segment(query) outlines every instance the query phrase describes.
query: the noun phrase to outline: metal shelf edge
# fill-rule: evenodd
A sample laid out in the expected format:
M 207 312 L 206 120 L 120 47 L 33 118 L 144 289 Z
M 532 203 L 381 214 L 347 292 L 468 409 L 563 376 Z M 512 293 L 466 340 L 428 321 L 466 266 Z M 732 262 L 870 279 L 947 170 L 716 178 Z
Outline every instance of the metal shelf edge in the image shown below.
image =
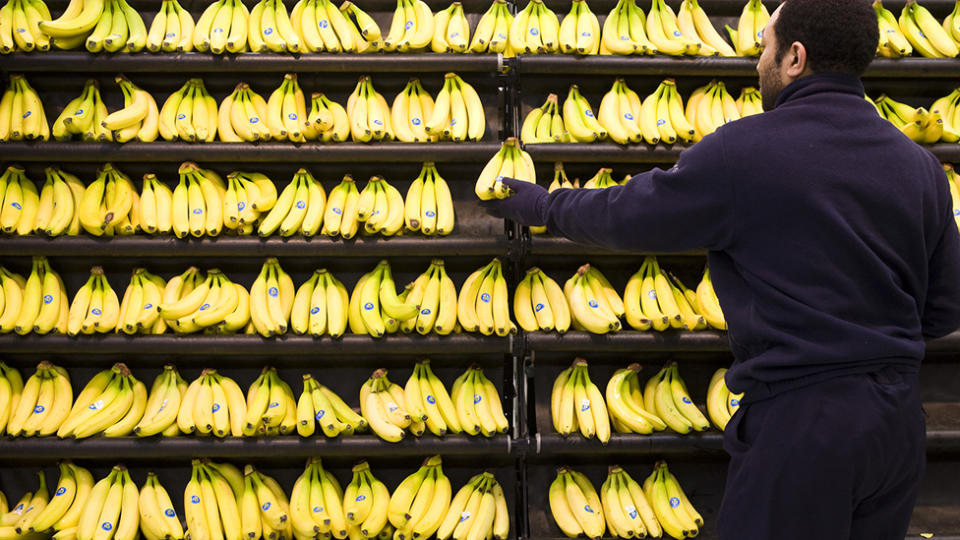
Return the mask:
M 546 352 L 572 352 L 586 350 L 612 352 L 654 353 L 671 352 L 699 352 L 718 353 L 729 352 L 729 345 L 725 333 L 716 331 L 682 332 L 678 331 L 656 332 L 646 332 L 627 330 L 620 332 L 600 335 L 579 331 L 571 331 L 563 335 L 538 332 L 525 334 L 526 348 Z

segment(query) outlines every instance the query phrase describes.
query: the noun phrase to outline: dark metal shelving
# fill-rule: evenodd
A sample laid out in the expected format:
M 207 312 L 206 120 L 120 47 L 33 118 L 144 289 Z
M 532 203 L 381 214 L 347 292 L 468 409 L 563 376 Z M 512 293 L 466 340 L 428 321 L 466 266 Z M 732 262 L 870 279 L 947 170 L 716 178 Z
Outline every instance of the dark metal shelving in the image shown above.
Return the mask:
M 682 332 L 678 331 L 657 332 L 624 331 L 602 335 L 598 335 L 580 331 L 570 331 L 563 335 L 552 333 L 526 333 L 524 337 L 527 350 L 550 352 L 600 351 L 607 352 L 629 352 L 634 355 L 645 354 L 685 352 L 690 353 L 717 353 L 730 352 L 725 332 L 712 331 Z

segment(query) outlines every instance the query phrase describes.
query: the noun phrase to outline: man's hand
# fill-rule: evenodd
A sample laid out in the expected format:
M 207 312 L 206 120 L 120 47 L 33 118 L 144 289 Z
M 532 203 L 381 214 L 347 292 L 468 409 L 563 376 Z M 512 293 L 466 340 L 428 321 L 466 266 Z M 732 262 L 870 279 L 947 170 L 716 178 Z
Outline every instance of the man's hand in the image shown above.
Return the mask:
M 502 179 L 503 185 L 511 191 L 512 195 L 504 199 L 494 199 L 480 202 L 481 206 L 493 217 L 508 219 L 527 226 L 541 226 L 545 225 L 541 215 L 541 207 L 548 193 L 546 189 L 536 184 L 506 177 Z

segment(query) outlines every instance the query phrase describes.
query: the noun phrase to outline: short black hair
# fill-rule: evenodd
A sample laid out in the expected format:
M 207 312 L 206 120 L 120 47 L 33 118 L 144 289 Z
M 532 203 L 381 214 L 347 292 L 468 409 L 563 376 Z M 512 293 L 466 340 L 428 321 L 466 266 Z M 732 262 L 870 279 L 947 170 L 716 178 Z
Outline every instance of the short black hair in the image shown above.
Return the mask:
M 781 8 L 775 26 L 777 45 L 775 59 L 778 65 L 793 42 L 799 42 L 804 45 L 811 70 L 816 73 L 827 72 L 839 72 L 860 76 L 875 56 L 879 40 L 879 33 L 877 17 L 870 0 L 785 0 Z

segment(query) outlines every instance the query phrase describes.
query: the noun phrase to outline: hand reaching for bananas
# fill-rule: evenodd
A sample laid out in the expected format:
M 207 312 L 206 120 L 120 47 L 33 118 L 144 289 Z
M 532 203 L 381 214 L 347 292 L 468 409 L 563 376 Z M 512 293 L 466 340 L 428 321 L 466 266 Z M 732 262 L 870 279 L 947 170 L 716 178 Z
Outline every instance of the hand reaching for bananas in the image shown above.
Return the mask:
M 541 226 L 545 225 L 541 210 L 544 200 L 548 193 L 546 189 L 534 183 L 503 177 L 502 182 L 511 195 L 503 199 L 495 199 L 480 201 L 481 206 L 493 217 L 508 219 L 512 220 L 522 225 L 533 226 Z

